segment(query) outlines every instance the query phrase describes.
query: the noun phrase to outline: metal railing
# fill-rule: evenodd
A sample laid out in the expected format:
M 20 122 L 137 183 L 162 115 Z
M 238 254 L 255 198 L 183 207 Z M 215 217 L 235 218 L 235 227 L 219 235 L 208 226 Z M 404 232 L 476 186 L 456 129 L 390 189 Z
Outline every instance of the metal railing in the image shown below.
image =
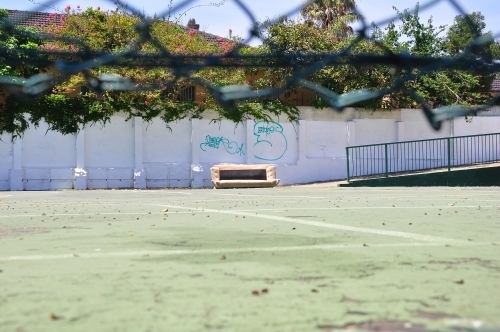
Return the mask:
M 450 171 L 452 167 L 482 164 L 500 161 L 500 133 L 493 133 L 489 134 L 474 135 L 432 139 L 365 145 L 346 147 L 347 167 L 347 181 L 355 177 L 361 177 L 382 176 L 389 177 L 389 174 L 410 172 L 433 169 L 446 168 Z

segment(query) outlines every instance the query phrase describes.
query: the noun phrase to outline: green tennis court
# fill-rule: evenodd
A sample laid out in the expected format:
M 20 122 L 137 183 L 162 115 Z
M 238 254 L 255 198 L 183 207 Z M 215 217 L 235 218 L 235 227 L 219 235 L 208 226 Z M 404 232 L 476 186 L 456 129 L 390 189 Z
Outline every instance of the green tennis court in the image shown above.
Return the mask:
M 203 190 L 116 190 L 29 192 L 1 192 L 0 198 L 0 331 L 346 331 L 458 331 L 492 331 L 500 328 L 500 188 L 339 188 L 329 183 L 271 189 Z

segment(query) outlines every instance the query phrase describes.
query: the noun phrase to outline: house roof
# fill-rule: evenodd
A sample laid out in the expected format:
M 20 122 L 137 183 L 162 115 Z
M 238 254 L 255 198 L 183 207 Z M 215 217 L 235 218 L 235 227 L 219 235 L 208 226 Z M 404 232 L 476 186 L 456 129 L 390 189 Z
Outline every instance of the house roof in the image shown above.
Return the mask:
M 206 41 L 208 42 L 219 43 L 223 41 L 228 41 L 228 39 L 202 31 L 199 31 L 199 24 L 196 23 L 195 19 L 190 19 L 185 27 L 183 27 L 185 30 L 189 32 L 191 30 L 196 30 L 199 35 Z
M 14 25 L 27 26 L 43 27 L 51 23 L 62 24 L 67 14 L 52 13 L 38 12 L 29 11 L 11 10 L 7 10 L 9 18 L 13 23 Z M 203 31 L 199 31 L 199 26 L 194 19 L 190 19 L 187 25 L 182 27 L 182 28 L 188 32 L 191 30 L 196 30 L 197 32 L 205 41 L 213 43 L 219 43 L 223 41 L 227 41 L 227 39 L 219 36 L 208 33 Z
M 29 26 L 42 27 L 47 25 L 50 23 L 54 23 L 62 24 L 66 15 L 64 14 L 53 13 L 37 12 L 28 11 L 12 10 L 7 10 L 9 19 L 11 20 L 13 24 L 23 26 Z

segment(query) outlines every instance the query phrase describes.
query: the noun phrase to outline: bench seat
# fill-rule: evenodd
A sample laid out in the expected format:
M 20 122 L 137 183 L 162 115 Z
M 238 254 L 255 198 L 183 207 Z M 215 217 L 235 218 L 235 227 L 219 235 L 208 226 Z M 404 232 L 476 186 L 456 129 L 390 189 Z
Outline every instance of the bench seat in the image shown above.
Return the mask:
M 273 187 L 279 184 L 279 179 L 276 179 L 276 167 L 272 165 L 264 164 L 262 165 L 215 165 L 211 168 L 212 182 L 216 189 L 223 188 L 242 188 Z

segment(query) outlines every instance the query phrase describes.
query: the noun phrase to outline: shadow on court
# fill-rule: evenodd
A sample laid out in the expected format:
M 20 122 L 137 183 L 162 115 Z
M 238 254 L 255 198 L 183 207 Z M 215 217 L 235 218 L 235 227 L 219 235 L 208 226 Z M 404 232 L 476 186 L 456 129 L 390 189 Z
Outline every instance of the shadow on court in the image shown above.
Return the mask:
M 34 192 L 0 192 L 0 324 L 2 331 L 197 331 L 204 330 L 237 331 L 334 331 L 353 330 L 376 331 L 498 330 L 500 301 L 500 190 L 495 188 L 340 188 L 324 185 L 267 189 L 207 190 L 117 190 Z

